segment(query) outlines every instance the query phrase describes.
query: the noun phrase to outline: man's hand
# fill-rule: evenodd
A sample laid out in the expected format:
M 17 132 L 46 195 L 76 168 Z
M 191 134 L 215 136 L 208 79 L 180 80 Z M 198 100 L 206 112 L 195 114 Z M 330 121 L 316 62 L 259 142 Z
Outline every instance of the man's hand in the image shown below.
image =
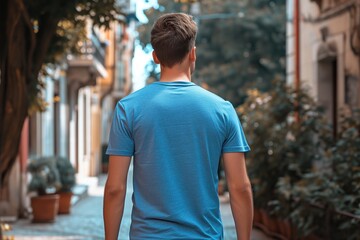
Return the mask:
M 131 159 L 131 157 L 125 156 L 110 156 L 109 159 L 108 172 L 108 176 L 105 187 L 104 196 L 103 213 L 105 232 L 105 240 L 117 240 L 122 217 L 124 208 L 124 204 L 126 192 L 127 180 L 127 175 Z
M 225 172 L 230 195 L 230 202 L 233 215 L 235 223 L 237 235 L 237 240 L 249 240 L 251 234 L 253 218 L 253 205 L 251 185 L 247 174 L 244 153 L 224 153 L 223 155 Z

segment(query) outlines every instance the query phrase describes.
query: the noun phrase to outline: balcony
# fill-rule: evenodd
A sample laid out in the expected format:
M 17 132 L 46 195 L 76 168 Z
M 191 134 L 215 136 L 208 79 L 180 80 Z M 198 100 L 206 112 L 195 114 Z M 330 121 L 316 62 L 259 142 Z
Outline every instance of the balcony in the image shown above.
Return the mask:
M 106 43 L 101 41 L 96 33 L 92 27 L 88 38 L 80 43 L 80 55 L 68 55 L 67 59 L 68 67 L 68 80 L 73 81 L 79 82 L 80 85 L 95 85 L 97 76 L 103 78 L 107 76 L 107 72 L 105 66 Z

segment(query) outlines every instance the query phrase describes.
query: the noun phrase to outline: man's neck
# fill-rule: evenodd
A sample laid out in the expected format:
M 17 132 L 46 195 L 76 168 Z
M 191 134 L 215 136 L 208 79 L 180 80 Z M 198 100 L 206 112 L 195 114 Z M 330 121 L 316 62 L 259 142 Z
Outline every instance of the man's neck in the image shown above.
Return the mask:
M 182 69 L 175 66 L 176 67 L 170 68 L 165 68 L 161 67 L 161 74 L 160 81 L 165 82 L 186 81 L 192 82 L 191 81 L 191 76 L 190 69 L 186 71 L 185 69 L 185 71 Z
M 162 75 L 160 78 L 160 82 L 179 82 L 177 81 L 191 82 L 191 79 L 184 77 L 179 77 L 173 78 L 167 77 Z

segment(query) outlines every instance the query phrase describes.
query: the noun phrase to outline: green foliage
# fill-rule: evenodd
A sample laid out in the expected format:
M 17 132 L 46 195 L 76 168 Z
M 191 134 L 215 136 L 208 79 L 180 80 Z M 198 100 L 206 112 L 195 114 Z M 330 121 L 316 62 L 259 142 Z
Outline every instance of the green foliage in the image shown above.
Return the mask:
M 334 138 L 332 129 L 324 117 L 321 110 L 305 92 L 301 91 L 297 93 L 280 81 L 275 81 L 271 91 L 264 93 L 254 90 L 248 92 L 249 96 L 245 103 L 238 108 L 247 138 L 253 150 L 247 155 L 248 161 L 248 169 L 254 192 L 255 207 L 266 209 L 270 213 L 278 217 L 290 220 L 297 229 L 297 236 L 305 236 L 315 233 L 325 239 L 356 239 L 360 235 L 359 220 L 334 212 L 341 211 L 360 217 L 360 112 L 355 110 L 351 116 L 343 117 L 339 124 L 340 128 L 336 137 Z M 299 121 L 296 121 L 296 113 L 299 117 Z
M 65 58 L 67 54 L 71 54 L 76 55 L 80 53 L 80 49 L 79 42 L 86 40 L 86 33 L 85 29 L 86 23 L 85 21 L 76 21 L 72 22 L 72 21 L 65 20 L 58 23 L 58 28 L 53 37 L 51 41 L 49 50 L 45 59 L 45 63 L 50 64 L 58 64 L 62 62 Z
M 334 219 L 337 215 L 333 212 L 336 208 L 337 204 L 337 199 L 345 194 L 334 181 L 333 183 L 329 178 L 329 172 L 315 171 L 311 173 L 304 174 L 301 179 L 285 187 L 279 184 L 277 191 L 280 198 L 283 195 L 285 190 L 290 193 L 292 198 L 290 202 L 289 217 L 292 223 L 296 226 L 299 236 L 307 236 L 314 232 L 318 235 L 324 237 L 328 235 L 329 229 L 332 225 L 331 222 L 331 218 Z M 334 225 L 332 229 L 337 229 L 338 226 Z
M 28 167 L 28 171 L 31 175 L 31 179 L 28 187 L 30 192 L 33 191 L 37 192 L 40 196 L 48 193 L 53 193 L 59 191 L 65 192 L 70 191 L 76 182 L 75 175 L 75 169 L 67 158 L 61 157 L 53 156 L 51 157 L 41 157 L 30 160 Z
M 38 193 L 38 195 L 42 195 L 55 192 L 59 189 L 61 185 L 59 172 L 56 166 L 56 162 L 54 158 L 44 157 L 40 157 L 35 159 L 31 159 L 28 167 L 28 171 L 31 175 L 31 179 L 28 188 L 30 192 L 34 191 Z
M 325 209 L 322 213 L 322 220 L 319 214 L 309 214 L 308 208 L 301 206 L 297 209 L 297 213 L 303 216 L 307 216 L 307 219 L 317 218 L 324 222 L 328 219 L 326 224 L 330 226 L 327 230 L 318 225 L 316 230 L 325 236 L 330 235 L 335 239 L 357 239 L 360 234 L 360 220 L 338 214 L 331 213 L 332 210 L 346 212 L 360 217 L 360 116 L 360 111 L 356 109 L 351 116 L 342 116 L 340 124 L 340 129 L 334 142 L 326 146 L 322 161 L 326 163 L 326 167 L 327 171 L 319 171 L 312 174 L 304 176 L 303 180 L 296 183 L 293 189 L 293 194 L 306 202 L 324 207 Z
M 283 81 L 278 80 L 274 82 L 271 92 L 266 93 L 262 93 L 257 90 L 252 90 L 248 91 L 249 96 L 245 103 L 238 108 L 249 143 L 252 147 L 252 151 L 248 154 L 249 162 L 249 173 L 252 178 L 255 195 L 255 203 L 258 207 L 269 208 L 268 203 L 274 199 L 279 178 L 283 178 L 284 184 L 288 181 L 291 183 L 300 179 L 303 174 L 311 171 L 312 167 L 312 162 L 318 157 L 317 152 L 320 144 L 314 136 L 317 132 L 322 131 L 321 127 L 323 119 L 319 108 L 317 108 L 309 96 L 302 92 L 297 95 L 295 91 L 287 87 Z M 297 122 L 294 117 L 297 112 L 301 117 L 301 122 Z M 289 199 L 289 194 L 285 194 L 285 198 Z
M 234 16 L 226 19 L 212 19 L 199 21 L 199 33 L 197 47 L 198 51 L 197 66 L 197 70 L 194 76 L 197 82 L 204 82 L 211 88 L 209 89 L 230 101 L 236 106 L 244 102 L 246 95 L 246 89 L 255 87 L 261 91 L 266 91 L 270 89 L 271 85 L 271 79 L 278 77 L 284 78 L 285 74 L 285 48 L 286 44 L 285 27 L 285 1 L 234 1 L 226 0 L 217 5 L 216 11 L 212 6 L 204 6 L 202 14 L 211 14 L 215 11 L 218 13 L 225 13 Z
M 353 201 L 349 202 L 349 207 L 354 206 L 360 207 L 360 194 L 359 196 L 360 188 L 360 137 L 360 110 L 356 110 L 351 117 L 344 117 L 340 125 L 341 129 L 337 140 L 335 145 L 330 150 L 330 160 L 332 165 L 334 181 L 346 192 L 358 197 Z
M 285 0 L 273 1 L 256 0 L 252 1 L 239 0 L 235 1 L 231 0 L 215 0 L 213 1 L 199 1 L 201 12 L 199 16 L 195 16 L 199 27 L 199 32 L 197 40 L 197 69 L 194 74 L 193 80 L 199 84 L 206 84 L 210 90 L 230 101 L 236 106 L 244 102 L 246 95 L 246 88 L 255 87 L 263 91 L 269 90 L 271 86 L 270 80 L 276 77 L 285 78 L 285 48 L 286 44 L 285 27 Z M 188 11 L 190 4 L 183 4 L 162 0 L 158 9 L 152 8 L 144 12 L 150 21 L 139 28 L 140 40 L 145 48 L 150 41 L 150 30 L 155 20 L 164 12 Z M 156 71 L 155 67 L 150 64 L 150 71 Z
M 75 174 L 75 170 L 71 163 L 70 163 L 69 159 L 62 157 L 57 157 L 56 160 L 56 165 L 59 172 L 60 177 L 61 187 L 60 191 L 65 192 L 70 192 L 73 186 L 75 185 L 76 181 Z
M 58 64 L 64 61 L 66 55 L 70 53 L 75 54 L 79 53 L 79 42 L 86 39 L 86 34 L 85 27 L 88 20 L 91 20 L 93 26 L 97 26 L 106 28 L 110 27 L 111 22 L 119 20 L 119 16 L 124 14 L 118 5 L 116 0 L 84 0 L 68 1 L 56 0 L 52 1 L 38 0 L 24 2 L 31 19 L 32 28 L 35 34 L 35 51 L 33 63 L 33 75 L 28 88 L 29 93 L 28 95 L 30 104 L 29 108 L 29 112 L 33 112 L 37 110 L 45 110 L 46 104 L 41 97 L 41 91 L 43 87 L 40 76 L 44 76 L 44 71 L 37 69 L 37 66 L 52 64 Z M 48 42 L 50 44 L 41 44 Z M 43 52 L 46 54 L 41 54 Z
M 333 198 L 336 202 L 336 209 L 354 214 L 360 218 L 360 140 L 360 109 L 353 112 L 353 116 L 348 117 L 344 115 L 340 124 L 341 128 L 336 143 L 328 150 L 330 154 L 329 161 L 331 165 L 331 174 L 329 174 L 329 179 L 341 189 L 344 194 L 335 196 L 337 198 Z M 360 219 L 357 220 L 349 218 L 339 217 L 334 220 L 334 225 L 339 226 L 339 238 L 356 239 L 360 236 Z
M 119 5 L 118 7 L 116 0 L 86 0 L 66 1 L 56 0 L 52 1 L 42 0 L 34 0 L 30 1 L 25 1 L 27 8 L 31 18 L 35 20 L 41 21 L 42 18 L 49 15 L 53 18 L 59 21 L 66 20 L 73 22 L 86 20 L 86 18 L 90 18 L 96 26 L 103 26 L 109 28 L 112 21 L 118 20 L 119 14 L 123 14 Z M 38 29 L 39 31 L 42 29 Z

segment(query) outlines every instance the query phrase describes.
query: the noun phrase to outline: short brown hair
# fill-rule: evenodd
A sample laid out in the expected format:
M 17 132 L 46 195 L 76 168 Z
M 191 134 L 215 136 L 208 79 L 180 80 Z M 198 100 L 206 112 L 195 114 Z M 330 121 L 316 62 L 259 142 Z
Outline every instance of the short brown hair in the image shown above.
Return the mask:
M 162 15 L 155 23 L 152 29 L 151 34 L 151 43 L 158 58 L 161 64 L 167 67 L 171 67 L 178 63 L 181 63 L 185 57 L 189 52 L 195 45 L 195 41 L 197 33 L 197 26 L 193 19 L 190 15 L 182 13 L 171 13 Z

